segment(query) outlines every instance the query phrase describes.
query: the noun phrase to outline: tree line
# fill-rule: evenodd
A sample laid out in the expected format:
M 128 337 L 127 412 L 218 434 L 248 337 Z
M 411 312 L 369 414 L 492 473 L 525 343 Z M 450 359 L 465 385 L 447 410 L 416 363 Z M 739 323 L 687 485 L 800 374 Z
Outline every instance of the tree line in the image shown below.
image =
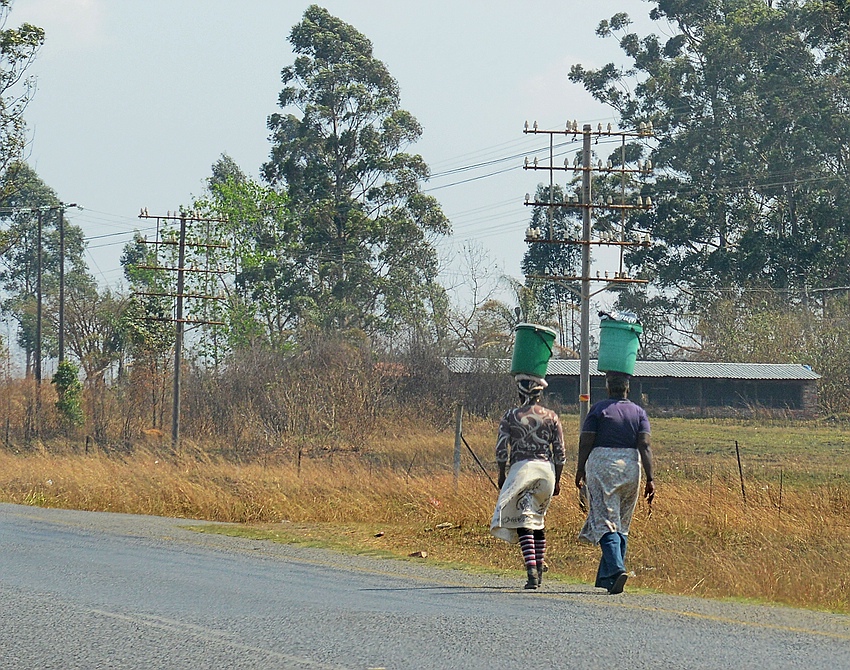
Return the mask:
M 295 61 L 282 69 L 278 110 L 269 116 L 270 156 L 254 179 L 225 154 L 211 168 L 205 191 L 182 208 L 192 220 L 186 265 L 207 271 L 186 274 L 189 316 L 190 407 L 219 403 L 205 415 L 220 433 L 238 433 L 239 416 L 256 418 L 272 435 L 296 433 L 297 398 L 280 386 L 303 374 L 323 398 L 332 391 L 362 416 L 370 416 L 367 399 L 412 397 L 430 387 L 435 408 L 451 395 L 438 360 L 452 354 L 498 357 L 508 355 L 516 321 L 538 321 L 558 327 L 562 356 L 574 356 L 578 348 L 576 287 L 548 282 L 493 277 L 483 248 L 466 247 L 468 303 L 454 305 L 440 282 L 435 240 L 452 232 L 438 200 L 422 191 L 430 168 L 412 149 L 423 129 L 401 105 L 399 86 L 362 32 L 313 4 L 289 33 Z M 653 244 L 629 251 L 624 259 L 632 274 L 650 280 L 649 289 L 620 289 L 616 307 L 636 312 L 644 324 L 643 358 L 808 363 L 823 375 L 821 401 L 827 412 L 845 412 L 850 404 L 847 317 L 850 136 L 850 8 L 835 1 L 702 0 L 688 3 L 658 0 L 650 12 L 665 37 L 633 34 L 625 13 L 599 23 L 598 36 L 619 41 L 625 64 L 589 69 L 576 64 L 568 76 L 618 113 L 622 128 L 651 124 L 654 132 L 606 155 L 602 144 L 594 157 L 616 166 L 632 160 L 652 161 L 654 171 L 621 181 L 596 175 L 594 193 L 653 198 L 653 209 L 594 221 L 598 231 L 625 229 L 651 237 Z M 56 375 L 55 427 L 72 432 L 84 424 L 100 443 L 123 439 L 168 422 L 173 331 L 174 272 L 177 229 L 173 220 L 162 220 L 154 241 L 139 232 L 121 253 L 127 290 L 99 286 L 84 263 L 85 239 L 80 228 L 66 221 L 66 331 L 70 360 Z M 49 358 L 57 354 L 58 266 L 57 194 L 24 162 L 24 110 L 33 90 L 25 73 L 46 38 L 36 26 L 6 27 L 12 0 L 0 0 L 0 217 L 0 309 L 11 322 L 30 377 L 36 345 L 34 285 L 41 266 L 46 326 L 41 347 Z M 524 274 L 576 274 L 577 246 L 530 245 L 521 265 Z M 311 430 L 338 431 L 344 406 L 312 395 L 324 410 L 308 420 Z M 578 220 L 565 208 L 544 223 L 545 208 L 532 208 L 531 227 L 552 226 L 559 237 L 573 231 Z M 563 202 L 579 185 L 538 185 L 535 200 Z M 44 209 L 41 258 L 34 242 L 37 208 Z M 347 374 L 360 380 L 350 395 L 338 381 Z M 479 401 L 482 412 L 504 400 L 499 393 Z M 339 368 L 316 358 L 318 352 L 355 366 Z M 26 400 L 15 411 L 35 426 Z M 496 291 L 496 281 L 506 282 L 511 299 Z M 86 388 L 77 386 L 77 365 Z M 316 383 L 319 369 L 329 378 Z

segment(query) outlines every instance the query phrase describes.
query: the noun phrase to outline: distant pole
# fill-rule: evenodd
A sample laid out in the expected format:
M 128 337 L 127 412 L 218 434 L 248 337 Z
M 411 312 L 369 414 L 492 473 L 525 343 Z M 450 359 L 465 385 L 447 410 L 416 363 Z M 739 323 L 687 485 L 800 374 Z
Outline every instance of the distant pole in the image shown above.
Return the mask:
M 461 447 L 463 439 L 462 434 L 462 425 L 463 407 L 462 403 L 459 403 L 456 412 L 456 424 L 454 450 L 454 485 L 456 490 L 458 488 L 461 460 Z
M 713 487 L 713 475 L 714 465 L 712 462 L 710 470 L 709 493 L 709 497 L 708 506 L 710 510 L 712 505 Z
M 64 326 L 65 288 L 65 237 L 64 214 L 64 205 L 59 204 L 58 213 L 59 241 L 59 311 L 58 318 L 59 322 L 58 327 L 58 360 L 60 364 L 64 361 Z
M 591 178 L 592 174 L 591 165 L 591 125 L 586 123 L 583 127 L 582 175 L 582 244 L 581 267 L 580 326 L 580 387 L 579 404 L 580 412 L 579 431 L 589 411 L 590 397 L 589 344 L 590 275 L 591 265 L 590 251 L 591 231 Z
M 744 505 L 746 505 L 746 497 L 742 465 L 739 447 L 737 440 L 736 439 L 735 446 L 738 466 L 739 472 L 742 495 Z
M 41 391 L 42 371 L 42 313 L 43 247 L 42 233 L 43 225 L 43 210 L 39 208 L 37 214 L 37 257 L 36 261 L 37 269 L 36 292 L 36 326 L 35 363 L 34 375 L 36 384 L 35 391 L 35 409 L 34 432 L 37 438 L 40 434 Z
M 37 305 L 36 324 L 35 363 L 35 368 L 34 373 L 37 386 L 41 384 L 42 376 L 42 302 L 43 256 L 42 245 L 43 211 L 39 208 L 37 214 L 37 257 L 36 261 L 37 269 L 36 292 Z
M 548 232 L 547 239 L 554 240 L 553 221 L 554 195 L 554 170 L 550 170 L 549 199 L 549 206 L 547 210 L 548 228 Z M 550 134 L 549 161 L 550 167 L 554 165 L 554 134 Z
M 181 211 L 177 275 L 176 316 L 173 395 L 172 424 L 172 446 L 176 449 L 179 445 L 180 430 L 181 394 L 181 378 L 182 352 L 184 328 L 183 311 L 184 287 L 185 243 L 186 233 L 186 214 Z

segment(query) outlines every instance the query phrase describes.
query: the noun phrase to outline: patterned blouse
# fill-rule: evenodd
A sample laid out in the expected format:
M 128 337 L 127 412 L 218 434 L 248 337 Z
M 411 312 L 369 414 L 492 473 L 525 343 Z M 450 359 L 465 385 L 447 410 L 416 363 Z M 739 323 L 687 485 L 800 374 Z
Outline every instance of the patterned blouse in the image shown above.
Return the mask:
M 549 461 L 555 464 L 564 464 L 566 459 L 562 428 L 558 415 L 553 411 L 538 404 L 528 404 L 507 411 L 500 422 L 496 446 L 496 460 L 499 464 L 508 462 L 510 445 L 510 464 L 525 460 L 540 460 Z

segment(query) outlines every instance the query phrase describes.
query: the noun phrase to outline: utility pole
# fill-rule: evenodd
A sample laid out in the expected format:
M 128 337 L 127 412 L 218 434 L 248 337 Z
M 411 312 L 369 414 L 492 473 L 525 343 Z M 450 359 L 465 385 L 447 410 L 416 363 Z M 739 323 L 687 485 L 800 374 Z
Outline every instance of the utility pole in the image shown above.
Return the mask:
M 59 206 L 58 215 L 59 239 L 59 288 L 58 343 L 58 360 L 60 364 L 64 361 L 64 313 L 65 291 L 65 240 L 64 217 L 64 207 Z
M 162 270 L 176 273 L 176 293 L 166 293 L 137 292 L 134 294 L 158 297 L 170 297 L 175 299 L 175 317 L 167 320 L 175 322 L 174 368 L 173 377 L 172 414 L 172 447 L 178 449 L 180 438 L 182 359 L 185 327 L 185 323 L 198 324 L 225 325 L 221 322 L 198 319 L 184 319 L 184 299 L 221 300 L 216 296 L 197 294 L 189 294 L 185 292 L 185 273 L 202 273 L 222 275 L 227 274 L 227 270 L 204 268 L 186 267 L 186 247 L 209 249 L 217 248 L 228 249 L 228 245 L 195 242 L 187 243 L 187 220 L 198 223 L 223 222 L 227 219 L 202 217 L 196 212 L 168 212 L 165 216 L 157 215 L 149 215 L 147 209 L 143 208 L 138 217 L 144 219 L 157 219 L 157 239 L 152 242 L 142 240 L 147 244 L 153 244 L 158 251 L 160 246 L 178 246 L 177 267 L 153 265 L 138 265 L 139 269 Z M 179 221 L 179 236 L 177 240 L 164 240 L 159 238 L 160 221 Z M 155 317 L 147 317 L 156 320 L 163 320 Z
M 64 213 L 66 208 L 71 207 L 77 207 L 76 203 L 68 204 L 60 203 L 58 210 L 59 246 L 59 303 L 58 326 L 58 359 L 59 363 L 63 363 L 65 351 L 64 342 L 65 320 L 65 234 Z
M 174 359 L 172 425 L 172 444 L 176 448 L 179 443 L 181 404 L 182 353 L 184 334 L 183 305 L 184 295 L 185 253 L 186 229 L 186 213 L 180 212 L 180 228 L 178 254 L 176 307 L 176 333 Z
M 35 362 L 34 374 L 37 387 L 40 387 L 42 379 L 42 293 L 43 263 L 43 245 L 42 240 L 43 218 L 43 211 L 40 207 L 37 212 L 37 258 L 36 299 L 37 303 L 36 326 Z M 39 398 L 37 396 L 37 407 Z
M 36 336 L 34 369 L 35 383 L 35 409 L 34 432 L 37 439 L 40 435 L 41 401 L 42 361 L 42 307 L 43 251 L 42 231 L 43 227 L 43 211 L 40 207 L 37 212 L 37 259 L 36 300 L 37 304 L 36 325 Z
M 37 362 L 41 361 L 42 347 L 42 294 L 43 272 L 43 212 L 58 211 L 59 255 L 59 326 L 58 333 L 59 355 L 59 363 L 64 359 L 64 314 L 65 272 L 65 237 L 64 210 L 71 207 L 80 207 L 75 203 L 67 204 L 59 202 L 59 205 L 25 208 L 0 208 L 0 214 L 5 215 L 17 214 L 23 212 L 36 213 L 38 222 L 37 231 L 37 257 L 36 261 L 37 269 L 37 317 L 36 321 L 37 339 L 35 351 Z M 42 375 L 41 364 L 35 366 L 35 379 L 40 383 Z
M 580 303 L 580 379 L 579 390 L 580 428 L 584 423 L 590 404 L 589 345 L 590 276 L 591 266 L 590 242 L 591 238 L 592 169 L 591 164 L 591 127 L 588 123 L 583 128 L 582 171 L 582 204 L 587 205 L 582 208 L 582 241 L 588 241 L 581 246 L 581 280 Z
M 64 293 L 65 247 L 64 208 L 69 207 L 77 207 L 76 203 L 68 205 L 61 203 L 57 205 L 34 207 L 22 207 L 0 208 L 0 215 L 11 215 L 25 212 L 37 214 L 36 259 L 36 332 L 34 352 L 33 371 L 36 387 L 35 410 L 35 433 L 38 434 L 40 426 L 41 392 L 41 386 L 43 374 L 43 349 L 42 345 L 43 333 L 43 275 L 44 269 L 43 238 L 44 212 L 58 211 L 59 253 L 59 330 L 58 334 L 59 352 L 59 362 L 64 361 Z
M 638 162 L 637 168 L 627 168 L 625 161 L 625 144 L 628 138 L 649 139 L 652 135 L 651 125 L 642 123 L 638 131 L 614 132 L 609 124 L 604 131 L 600 123 L 594 132 L 590 124 L 584 124 L 580 132 L 576 121 L 567 122 L 564 130 L 540 130 L 536 122 L 530 127 L 526 121 L 524 134 L 548 134 L 550 138 L 549 165 L 541 165 L 536 158 L 531 162 L 525 160 L 524 169 L 550 171 L 550 202 L 539 202 L 526 195 L 525 206 L 547 206 L 550 212 L 548 233 L 544 236 L 539 229 L 528 228 L 526 240 L 529 244 L 581 245 L 581 268 L 579 276 L 530 275 L 526 278 L 558 282 L 565 285 L 580 296 L 580 369 L 579 392 L 580 426 L 584 422 L 590 403 L 590 356 L 589 352 L 590 306 L 591 297 L 618 284 L 647 284 L 648 280 L 632 277 L 623 268 L 623 251 L 626 247 L 650 245 L 649 234 L 639 232 L 636 237 L 627 237 L 625 217 L 629 210 L 649 210 L 652 206 L 651 199 L 639 197 L 637 204 L 625 203 L 625 179 L 627 174 L 648 175 L 652 169 L 649 160 L 644 166 Z M 563 239 L 556 239 L 551 226 L 551 209 L 555 206 L 582 210 L 581 236 L 578 240 L 566 234 Z M 621 202 L 615 205 L 610 197 L 607 203 L 594 204 L 592 196 L 592 177 L 594 172 L 620 174 L 622 183 Z M 578 203 L 572 195 L 562 203 L 552 203 L 554 173 L 559 170 L 582 172 L 581 195 Z M 604 277 L 591 277 L 591 246 L 620 247 L 620 266 L 612 278 L 607 271 Z M 600 160 L 596 169 L 592 163 L 592 147 L 594 136 L 597 142 L 603 137 L 620 138 L 622 146 L 622 165 L 615 167 L 609 162 L 605 167 Z M 554 165 L 553 139 L 555 135 L 563 135 L 575 141 L 581 136 L 582 145 L 581 158 L 570 165 L 566 159 L 562 167 Z M 592 212 L 598 208 L 620 211 L 622 215 L 620 234 L 616 236 L 606 231 L 599 231 L 594 239 Z M 594 281 L 604 283 L 603 287 L 592 293 L 591 286 Z M 579 290 L 571 285 L 579 283 Z

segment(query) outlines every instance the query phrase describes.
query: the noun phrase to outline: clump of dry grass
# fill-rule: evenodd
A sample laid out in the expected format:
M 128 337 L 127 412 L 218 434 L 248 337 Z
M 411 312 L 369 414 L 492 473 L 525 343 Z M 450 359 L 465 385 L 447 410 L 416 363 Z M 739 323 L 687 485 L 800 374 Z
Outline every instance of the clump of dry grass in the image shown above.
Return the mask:
M 519 549 L 492 538 L 486 530 L 497 493 L 466 452 L 457 488 L 452 473 L 452 430 L 436 433 L 412 423 L 380 426 L 360 451 L 330 452 L 322 458 L 299 458 L 293 451 L 268 456 L 262 461 L 235 463 L 187 442 L 179 455 L 149 448 L 126 455 L 62 453 L 58 447 L 16 455 L 0 450 L 0 498 L 15 503 L 183 517 L 261 525 L 270 529 L 289 527 L 290 536 L 342 538 L 353 546 L 386 549 L 402 554 L 424 549 L 434 559 L 504 569 L 519 568 Z M 850 572 L 850 488 L 836 458 L 850 443 L 847 433 L 810 426 L 722 424 L 670 420 L 653 422 L 659 491 L 652 518 L 641 501 L 632 529 L 628 565 L 638 576 L 629 583 L 674 593 L 749 598 L 850 612 L 847 577 Z M 564 474 L 563 495 L 553 503 L 547 522 L 552 572 L 589 582 L 595 573 L 599 549 L 575 541 L 583 520 L 571 482 L 570 464 Z M 463 432 L 484 463 L 492 461 L 493 423 L 469 418 Z M 742 495 L 732 441 L 741 440 L 745 467 L 746 505 Z M 567 444 L 576 444 L 575 422 L 566 418 Z M 806 445 L 806 458 L 793 450 L 795 441 Z
M 663 486 L 653 518 L 639 517 L 632 546 L 631 564 L 647 584 L 666 591 L 703 595 L 745 597 L 845 611 L 850 608 L 847 589 L 850 543 L 847 505 L 833 505 L 829 485 L 810 485 L 785 489 L 781 512 L 775 498 L 751 492 L 744 505 L 737 481 L 731 479 L 716 486 L 710 504 L 706 488 L 690 482 Z

